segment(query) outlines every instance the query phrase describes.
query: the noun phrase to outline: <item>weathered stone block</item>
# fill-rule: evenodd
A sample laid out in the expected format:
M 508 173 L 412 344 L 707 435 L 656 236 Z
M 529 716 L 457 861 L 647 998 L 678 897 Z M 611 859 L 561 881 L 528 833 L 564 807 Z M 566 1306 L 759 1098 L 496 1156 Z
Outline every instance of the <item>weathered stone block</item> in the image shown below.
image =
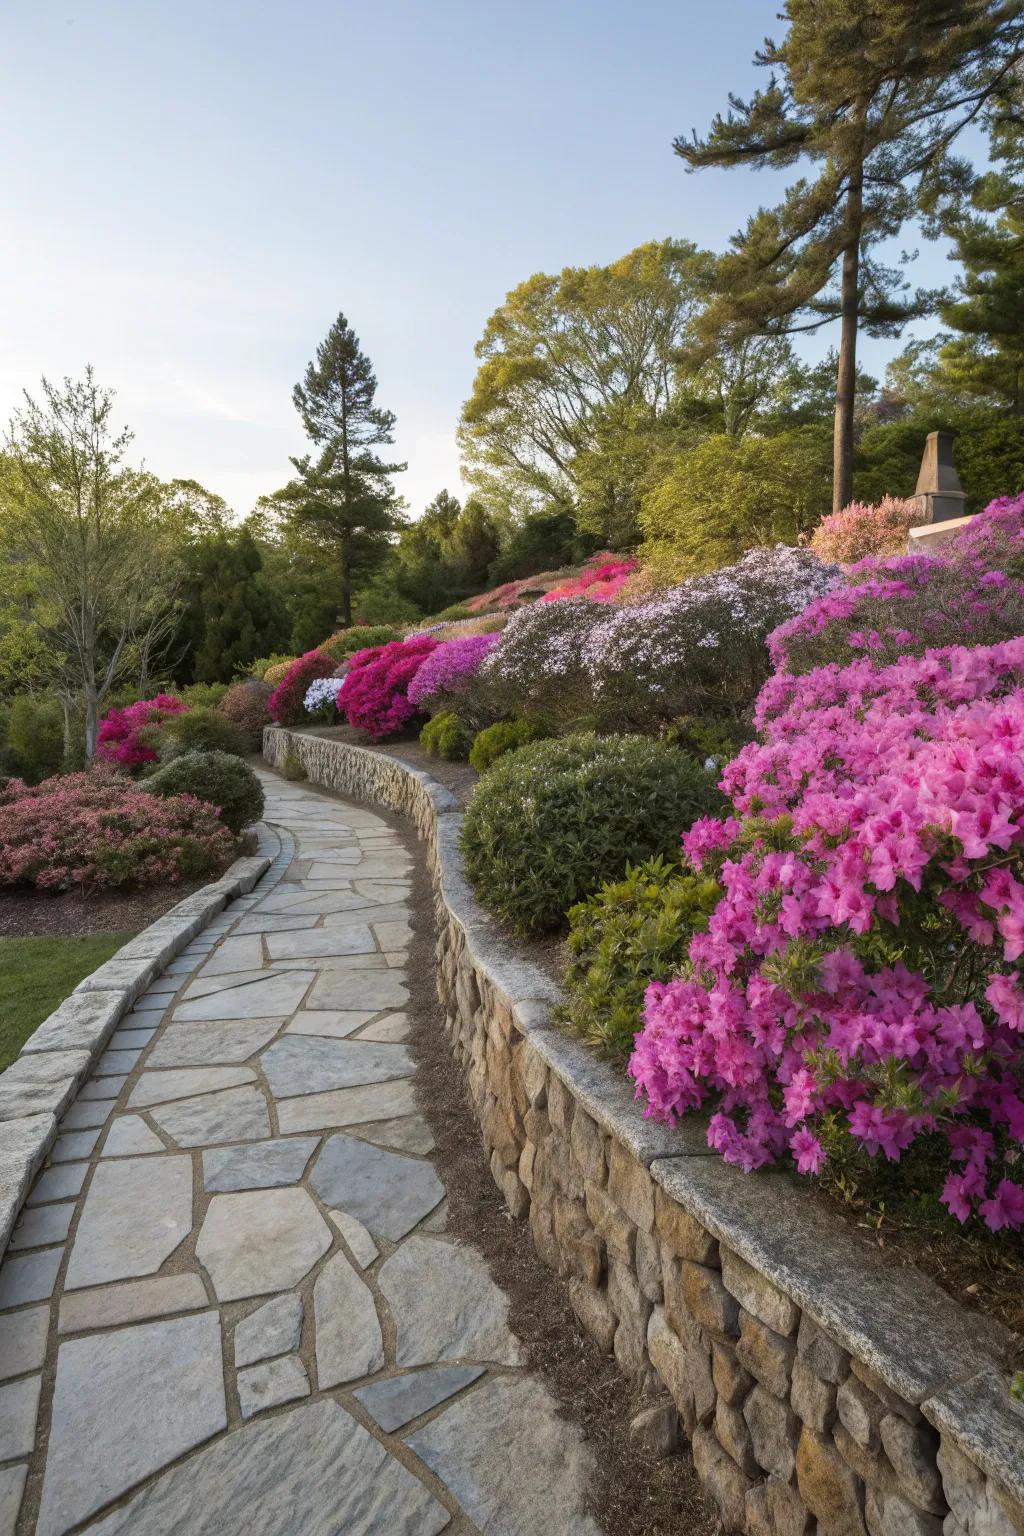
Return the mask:
M 547 1084 L 548 1070 L 546 1065 L 528 1040 L 524 1040 L 516 1052 L 517 1077 L 530 1105 L 544 1108 L 547 1101 Z
M 811 1368 L 804 1357 L 798 1354 L 793 1363 L 790 1400 L 793 1408 L 800 1418 L 820 1435 L 825 1435 L 831 1430 L 836 1414 L 836 1387 L 830 1382 L 821 1380 Z
M 682 1265 L 682 1287 L 684 1302 L 687 1310 L 701 1326 L 716 1336 L 734 1337 L 739 1325 L 739 1308 L 735 1299 L 726 1289 L 720 1272 L 685 1260 Z
M 879 1425 L 884 1414 L 882 1403 L 857 1377 L 851 1375 L 839 1388 L 837 1396 L 837 1410 L 840 1421 L 858 1445 L 872 1455 L 876 1454 L 880 1445 Z
M 873 1484 L 892 1476 L 887 1462 L 881 1452 L 871 1453 L 860 1445 L 841 1422 L 837 1421 L 834 1425 L 832 1433 L 835 1446 L 845 1461 L 865 1484 Z
M 746 1514 L 748 1536 L 809 1536 L 814 1522 L 795 1487 L 775 1477 L 771 1477 L 751 1490 L 747 1497 Z
M 659 1185 L 655 1187 L 655 1205 L 657 1230 L 664 1242 L 679 1258 L 691 1260 L 709 1267 L 718 1267 L 718 1243 L 685 1209 L 669 1196 Z
M 695 1340 L 684 1341 L 670 1326 L 663 1308 L 654 1307 L 648 1324 L 647 1347 L 650 1360 L 676 1403 L 687 1435 L 692 1436 L 695 1424 L 709 1421 L 715 1411 L 716 1395 L 711 1377 L 709 1355 Z
M 499 1100 L 495 1100 L 485 1117 L 482 1128 L 485 1143 L 500 1159 L 504 1167 L 514 1169 L 518 1163 L 521 1149 L 518 1129 L 510 1114 Z
M 735 1406 L 742 1404 L 754 1384 L 754 1378 L 738 1363 L 734 1346 L 725 1342 L 715 1341 L 712 1345 L 712 1371 L 715 1387 L 720 1396 L 730 1405 Z
M 654 1185 L 646 1168 L 629 1154 L 618 1142 L 613 1141 L 611 1145 L 609 1183 L 609 1194 L 638 1229 L 650 1233 L 654 1226 Z
M 798 1350 L 801 1357 L 821 1380 L 837 1385 L 846 1379 L 849 1370 L 850 1356 L 805 1314 L 801 1318 L 798 1335 Z
M 547 1095 L 547 1106 L 549 1118 L 553 1127 L 563 1135 L 569 1137 L 575 1105 L 573 1096 L 558 1076 L 551 1072 L 549 1077 Z
M 760 1470 L 749 1430 L 743 1414 L 739 1409 L 726 1403 L 724 1399 L 719 1398 L 715 1411 L 714 1430 L 719 1443 L 746 1476 L 753 1479 L 759 1476 Z
M 787 1483 L 793 1472 L 795 1463 L 795 1450 L 799 1433 L 799 1422 L 786 1404 L 760 1386 L 754 1386 L 743 1408 L 743 1416 L 748 1427 L 757 1463 L 766 1473 L 774 1473 Z
M 585 1207 L 581 1201 L 571 1201 L 559 1196 L 553 1203 L 553 1225 L 555 1238 L 562 1260 L 560 1267 L 561 1273 L 575 1275 L 594 1288 L 599 1287 L 604 1267 L 603 1247 L 587 1216 Z
M 612 1353 L 618 1320 L 605 1292 L 595 1289 L 579 1278 L 573 1277 L 568 1282 L 569 1299 L 575 1314 L 587 1334 L 594 1339 L 604 1354 Z
M 614 1353 L 620 1367 L 629 1377 L 636 1377 L 644 1371 L 649 1362 L 647 1351 L 647 1328 L 651 1313 L 651 1304 L 642 1294 L 632 1269 L 613 1261 L 609 1266 L 608 1279 L 608 1292 L 609 1300 L 619 1319 L 614 1340 Z
M 604 1146 L 604 1134 L 593 1119 L 584 1111 L 577 1108 L 570 1133 L 570 1146 L 574 1157 L 581 1169 L 585 1180 L 602 1188 L 607 1180 Z
M 715 1437 L 706 1429 L 698 1426 L 692 1437 L 693 1460 L 699 1477 L 716 1502 L 727 1525 L 737 1529 L 741 1528 L 744 1521 L 746 1498 L 752 1484 L 732 1459 L 722 1448 Z
M 606 1191 L 589 1186 L 585 1190 L 585 1202 L 588 1215 L 596 1231 L 605 1243 L 609 1257 L 627 1265 L 633 1265 L 636 1228 Z
M 882 1445 L 904 1492 L 915 1505 L 934 1514 L 944 1514 L 946 1505 L 936 1459 L 939 1442 L 938 1434 L 928 1424 L 912 1425 L 898 1415 L 886 1414 L 882 1419 L 879 1427 Z
M 777 1397 L 788 1398 L 792 1363 L 795 1353 L 793 1340 L 777 1334 L 741 1309 L 740 1316 L 740 1340 L 736 1348 L 737 1358 L 743 1367 Z
M 654 1235 L 638 1231 L 635 1240 L 635 1259 L 637 1278 L 643 1293 L 651 1303 L 661 1303 L 664 1298 L 660 1251 L 657 1239 Z
M 850 1368 L 853 1373 L 889 1411 L 903 1417 L 912 1424 L 920 1422 L 921 1414 L 919 1409 L 890 1388 L 877 1372 L 871 1367 L 855 1357 L 850 1358 Z
M 943 1536 L 943 1521 L 920 1510 L 894 1490 L 869 1486 L 866 1493 L 865 1510 L 866 1524 L 870 1536 Z
M 746 1311 L 777 1333 L 787 1336 L 795 1331 L 801 1317 L 797 1305 L 775 1285 L 731 1250 L 722 1247 L 721 1254 L 722 1279 L 726 1288 Z
M 866 1536 L 862 1512 L 863 1486 L 833 1446 L 805 1426 L 799 1440 L 796 1458 L 797 1483 L 802 1501 L 818 1519 L 820 1531 L 828 1536 Z
M 642 1447 L 645 1452 L 656 1460 L 663 1460 L 678 1449 L 680 1437 L 679 1426 L 679 1416 L 671 1397 L 666 1398 L 640 1411 L 632 1420 L 630 1426 L 630 1437 Z

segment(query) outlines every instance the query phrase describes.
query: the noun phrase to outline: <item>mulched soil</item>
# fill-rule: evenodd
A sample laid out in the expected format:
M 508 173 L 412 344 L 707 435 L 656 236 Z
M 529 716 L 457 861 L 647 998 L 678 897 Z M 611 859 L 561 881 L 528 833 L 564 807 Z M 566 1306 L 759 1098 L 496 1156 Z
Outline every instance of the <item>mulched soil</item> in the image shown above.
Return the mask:
M 165 912 L 207 882 L 201 881 L 137 890 L 103 890 L 84 894 L 78 889 L 51 894 L 28 891 L 11 891 L 0 894 L 0 937 L 21 937 L 40 936 L 71 937 L 108 932 L 136 933 L 158 919 Z

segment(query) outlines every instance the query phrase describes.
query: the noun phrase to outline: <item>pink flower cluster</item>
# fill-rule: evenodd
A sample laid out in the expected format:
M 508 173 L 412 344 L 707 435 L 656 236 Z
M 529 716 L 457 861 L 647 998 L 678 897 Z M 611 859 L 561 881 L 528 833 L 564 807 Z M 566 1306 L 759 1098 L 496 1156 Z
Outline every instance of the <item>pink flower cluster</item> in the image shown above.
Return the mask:
M 336 662 L 324 652 L 318 649 L 313 649 L 290 663 L 285 673 L 267 700 L 266 708 L 271 720 L 285 726 L 294 726 L 303 723 L 306 694 L 313 680 L 334 674 Z
M 549 602 L 569 597 L 583 597 L 600 602 L 611 602 L 618 596 L 629 577 L 638 569 L 639 562 L 634 559 L 607 561 L 595 567 L 587 565 L 578 576 L 546 593 L 539 601 Z
M 410 703 L 420 710 L 434 695 L 452 695 L 463 691 L 479 669 L 485 657 L 499 641 L 500 633 L 468 635 L 439 643 L 436 648 L 423 662 L 410 682 L 407 690 Z
M 630 1070 L 652 1114 L 669 1121 L 714 1099 L 708 1142 L 728 1160 L 748 1169 L 776 1160 L 788 1147 L 801 1172 L 817 1172 L 839 1136 L 895 1161 L 918 1136 L 939 1132 L 948 1143 L 950 1168 L 941 1199 L 961 1221 L 974 1211 L 993 1229 L 1024 1225 L 1024 1188 L 1010 1174 L 1024 1135 L 1024 984 L 1024 637 L 989 647 L 951 647 L 885 666 L 865 659 L 767 683 L 757 705 L 763 740 L 744 749 L 722 779 L 741 821 L 696 825 L 682 840 L 695 865 L 718 870 L 724 894 L 704 933 L 691 940 L 689 972 L 681 979 L 651 984 Z
M 881 557 L 906 552 L 909 529 L 922 521 L 921 508 L 916 498 L 904 499 L 887 496 L 877 505 L 853 502 L 839 512 L 824 517 L 811 538 L 810 548 L 822 559 L 847 564 L 872 556 Z
M 439 648 L 440 643 L 428 636 L 419 636 L 356 652 L 352 657 L 336 699 L 336 705 L 352 726 L 366 730 L 376 740 L 398 731 L 417 711 L 409 696 L 409 688 L 425 659 Z
M 74 886 L 97 887 L 166 883 L 206 876 L 227 866 L 233 856 L 234 840 L 215 807 L 191 796 L 160 797 L 148 794 L 108 768 L 55 777 L 32 787 L 13 779 L 0 794 L 0 886 L 26 885 L 53 892 Z
M 156 760 L 158 755 L 151 741 L 161 723 L 170 716 L 187 712 L 187 707 L 181 699 L 173 695 L 161 693 L 151 699 L 138 701 L 124 708 L 110 710 L 100 722 L 97 741 L 97 758 L 124 768 L 134 768 Z

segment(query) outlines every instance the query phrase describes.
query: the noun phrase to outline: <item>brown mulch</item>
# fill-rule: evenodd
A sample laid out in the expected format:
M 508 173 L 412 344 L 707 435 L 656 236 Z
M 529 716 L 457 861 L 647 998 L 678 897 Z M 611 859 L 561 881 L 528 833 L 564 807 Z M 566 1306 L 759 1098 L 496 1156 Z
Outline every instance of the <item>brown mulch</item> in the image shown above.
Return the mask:
M 571 1308 L 565 1284 L 535 1255 L 527 1226 L 512 1219 L 491 1176 L 478 1125 L 459 1073 L 455 1071 L 435 990 L 433 898 L 423 860 L 417 858 L 413 897 L 415 934 L 410 968 L 412 1034 L 409 1045 L 416 1062 L 421 1101 L 436 1141 L 436 1161 L 449 1198 L 448 1232 L 480 1249 L 496 1282 L 511 1298 L 510 1324 L 525 1347 L 530 1367 L 544 1381 L 567 1418 L 580 1425 L 600 1473 L 590 1501 L 601 1528 L 618 1536 L 718 1536 L 722 1528 L 713 1504 L 701 1488 L 687 1450 L 659 1462 L 630 1437 L 630 1421 L 647 1404 L 621 1374 L 614 1358 L 603 1355 L 579 1324 Z M 393 824 L 408 833 L 407 824 L 393 817 Z
M 135 890 L 102 890 L 85 894 L 79 889 L 49 894 L 29 890 L 0 893 L 0 938 L 41 936 L 74 937 L 106 932 L 138 933 L 188 895 L 207 882 L 201 881 Z

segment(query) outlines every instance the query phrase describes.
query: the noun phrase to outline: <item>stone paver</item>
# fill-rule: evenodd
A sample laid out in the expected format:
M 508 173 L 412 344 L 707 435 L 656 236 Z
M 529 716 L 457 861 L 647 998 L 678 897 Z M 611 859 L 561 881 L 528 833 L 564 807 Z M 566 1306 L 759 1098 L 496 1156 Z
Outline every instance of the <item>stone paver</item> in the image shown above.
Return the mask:
M 0 1268 L 0 1505 L 1 1536 L 62 1536 L 83 1526 L 97 1536 L 433 1536 L 451 1523 L 459 1535 L 596 1533 L 582 1505 L 589 1465 L 575 1426 L 559 1418 L 545 1390 L 522 1367 L 522 1351 L 508 1325 L 508 1302 L 477 1251 L 444 1236 L 447 1206 L 406 1043 L 417 1019 L 409 1010 L 409 842 L 374 813 L 264 775 L 272 866 L 254 890 L 221 913 L 139 998 L 64 1116 Z

